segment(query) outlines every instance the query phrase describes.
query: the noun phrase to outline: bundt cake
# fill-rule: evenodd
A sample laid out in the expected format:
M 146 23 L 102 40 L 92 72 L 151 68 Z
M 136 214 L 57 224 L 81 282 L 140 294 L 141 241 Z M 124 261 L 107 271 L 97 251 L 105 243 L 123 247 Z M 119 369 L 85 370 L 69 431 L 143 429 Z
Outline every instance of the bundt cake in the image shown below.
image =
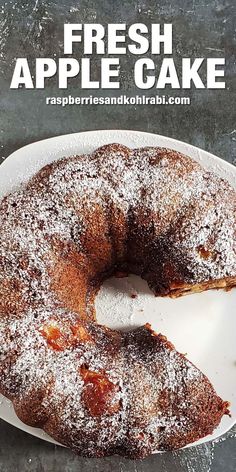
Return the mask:
M 98 457 L 117 453 L 132 458 L 144 457 L 157 450 L 169 450 L 182 447 L 212 432 L 230 406 L 218 397 L 208 379 L 162 335 L 154 333 L 149 324 L 127 333 L 109 329 L 96 323 L 94 298 L 103 280 L 118 271 L 137 274 L 147 281 L 155 295 L 176 297 L 183 294 L 214 288 L 229 288 L 236 285 L 236 258 L 235 241 L 236 219 L 236 193 L 226 181 L 205 170 L 194 160 L 177 152 L 161 148 L 146 148 L 131 150 L 121 144 L 104 145 L 92 154 L 65 158 L 46 166 L 33 177 L 29 183 L 4 198 L 0 205 L 0 392 L 12 400 L 16 413 L 24 423 L 42 428 L 54 438 L 83 456 Z

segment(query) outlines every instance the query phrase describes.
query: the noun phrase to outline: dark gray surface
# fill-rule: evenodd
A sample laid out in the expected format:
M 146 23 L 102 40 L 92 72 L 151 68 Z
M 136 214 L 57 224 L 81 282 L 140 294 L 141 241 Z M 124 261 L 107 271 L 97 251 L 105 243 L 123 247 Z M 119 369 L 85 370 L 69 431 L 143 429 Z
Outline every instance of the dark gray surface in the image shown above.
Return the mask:
M 146 1 L 98 0 L 28 1 L 24 0 L 4 2 L 0 0 L 1 11 L 0 16 L 0 160 L 18 148 L 33 141 L 56 135 L 92 129 L 123 128 L 154 132 L 182 140 L 210 151 L 231 162 L 236 163 L 236 109 L 235 105 L 236 85 L 236 37 L 235 32 L 236 12 L 235 1 L 215 0 L 207 2 L 200 0 Z M 54 57 L 62 54 L 63 24 L 66 20 L 74 23 L 85 22 L 130 22 L 172 22 L 174 26 L 174 55 L 177 65 L 182 57 L 226 57 L 226 90 L 217 91 L 205 90 L 178 91 L 170 95 L 191 96 L 192 106 L 124 106 L 90 106 L 84 107 L 74 106 L 65 108 L 45 106 L 45 96 L 68 94 L 68 92 L 57 92 L 54 79 L 44 91 L 8 90 L 15 57 Z M 156 455 L 143 461 L 128 461 L 117 457 L 97 460 L 78 458 L 68 451 L 51 445 L 17 430 L 1 421 L 0 426 L 0 472 L 25 471 L 80 471 L 93 472 L 119 471 L 206 472 L 232 472 L 236 470 L 236 428 L 228 433 L 222 440 L 171 454 Z M 133 57 L 122 57 L 121 75 L 122 79 L 122 93 L 137 94 L 132 79 Z M 68 91 L 75 95 L 88 95 L 90 91 L 80 92 L 75 80 Z M 95 60 L 95 73 L 98 73 L 98 64 Z M 114 93 L 103 91 L 98 93 L 106 95 Z M 154 94 L 153 89 L 145 94 Z

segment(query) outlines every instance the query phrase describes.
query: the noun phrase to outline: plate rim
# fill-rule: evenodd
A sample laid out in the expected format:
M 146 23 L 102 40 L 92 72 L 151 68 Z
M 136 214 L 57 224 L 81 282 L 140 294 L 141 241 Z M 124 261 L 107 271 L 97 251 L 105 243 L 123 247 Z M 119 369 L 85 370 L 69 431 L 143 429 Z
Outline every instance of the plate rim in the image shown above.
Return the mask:
M 183 144 L 192 148 L 197 151 L 202 151 L 207 154 L 210 158 L 214 158 L 220 163 L 232 170 L 233 168 L 236 173 L 236 166 L 220 157 L 212 153 L 192 144 L 185 141 L 180 140 L 165 135 L 161 135 L 157 133 L 152 133 L 140 130 L 133 130 L 120 128 L 110 129 L 101 129 L 80 131 L 76 132 L 63 134 L 40 139 L 27 144 L 20 147 L 14 151 L 5 158 L 0 165 L 1 168 L 4 164 L 9 158 L 15 157 L 15 155 L 35 145 L 40 145 L 43 143 L 64 138 L 68 139 L 74 136 L 84 134 L 92 134 L 97 133 L 97 134 L 110 132 L 109 133 L 117 132 L 126 133 L 130 133 L 134 135 L 137 133 L 141 133 L 142 135 L 151 136 L 155 136 L 158 138 L 162 138 L 170 140 L 174 143 Z

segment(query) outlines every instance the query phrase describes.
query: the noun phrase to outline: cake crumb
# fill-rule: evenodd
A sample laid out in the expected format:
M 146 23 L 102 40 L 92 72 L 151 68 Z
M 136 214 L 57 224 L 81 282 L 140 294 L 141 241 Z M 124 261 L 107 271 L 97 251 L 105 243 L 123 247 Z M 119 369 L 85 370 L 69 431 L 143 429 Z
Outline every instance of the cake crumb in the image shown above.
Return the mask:
M 120 271 L 118 271 L 113 275 L 117 278 L 123 278 L 128 277 L 128 273 Z

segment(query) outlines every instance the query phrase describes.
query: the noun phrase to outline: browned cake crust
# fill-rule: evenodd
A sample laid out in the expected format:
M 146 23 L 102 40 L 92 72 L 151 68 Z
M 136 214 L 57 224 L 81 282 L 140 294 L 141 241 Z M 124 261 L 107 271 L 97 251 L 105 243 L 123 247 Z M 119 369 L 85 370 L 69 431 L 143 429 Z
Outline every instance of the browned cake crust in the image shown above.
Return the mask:
M 0 204 L 0 338 L 1 342 L 0 363 L 0 391 L 13 401 L 16 412 L 25 423 L 42 428 L 57 440 L 83 455 L 96 457 L 117 453 L 132 457 L 143 457 L 158 449 L 163 450 L 179 448 L 208 434 L 218 425 L 223 414 L 228 414 L 228 404 L 218 397 L 207 378 L 181 354 L 161 335 L 156 335 L 148 325 L 128 333 L 121 333 L 98 325 L 95 319 L 94 298 L 103 280 L 118 270 L 137 274 L 146 279 L 156 295 L 177 296 L 210 288 L 229 288 L 236 285 L 235 217 L 236 199 L 235 192 L 226 181 L 205 170 L 192 159 L 174 151 L 160 148 L 147 148 L 131 150 L 122 145 L 114 144 L 101 147 L 92 154 L 63 159 L 45 167 L 24 187 L 6 197 Z

